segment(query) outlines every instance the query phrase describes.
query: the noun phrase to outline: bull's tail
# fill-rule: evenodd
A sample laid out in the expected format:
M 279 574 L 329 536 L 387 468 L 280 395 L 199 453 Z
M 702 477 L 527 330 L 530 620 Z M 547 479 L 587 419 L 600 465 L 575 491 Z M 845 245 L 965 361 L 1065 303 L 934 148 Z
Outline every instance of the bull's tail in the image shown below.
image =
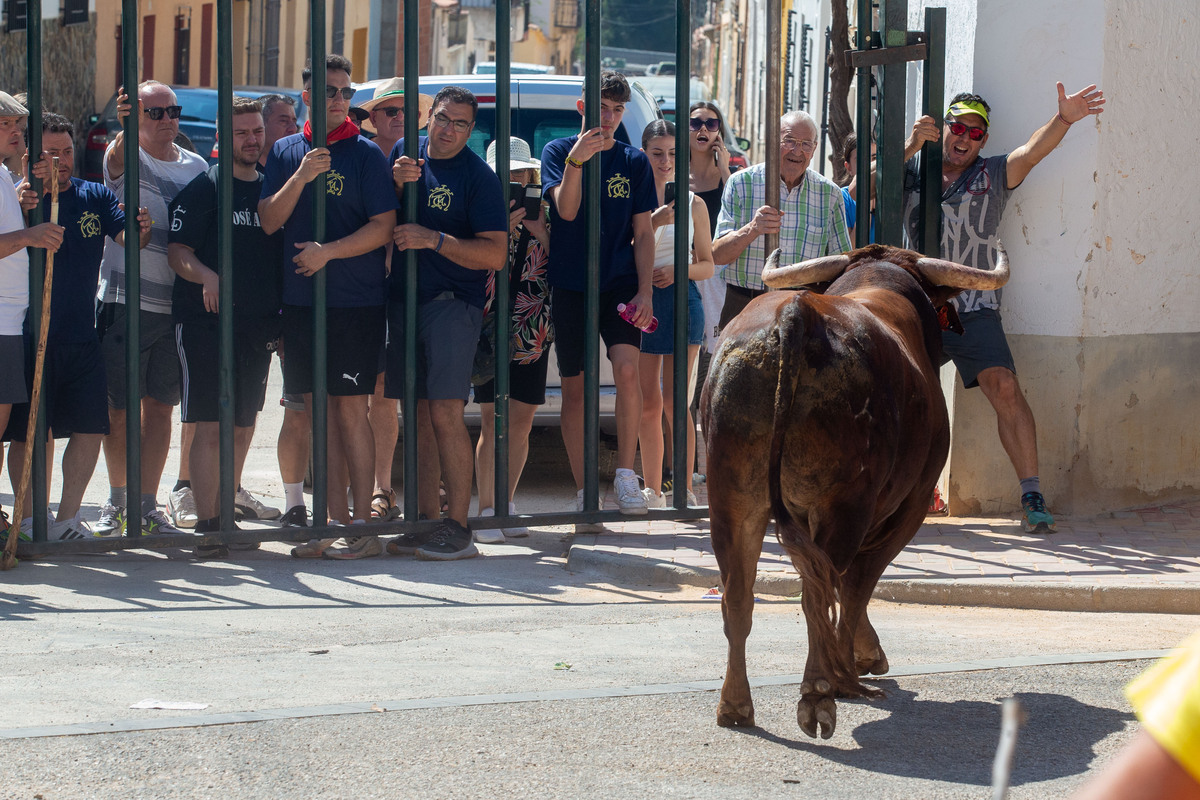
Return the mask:
M 804 298 L 807 292 L 800 293 L 779 312 L 779 368 L 769 458 L 769 486 L 771 509 L 776 522 L 776 535 L 802 577 L 802 606 L 810 632 L 810 642 L 822 650 L 815 655 L 836 695 L 846 697 L 873 696 L 878 693 L 860 682 L 854 665 L 852 621 L 846 619 L 841 608 L 841 577 L 829 557 L 814 541 L 813 533 L 798 525 L 784 503 L 781 486 L 781 465 L 784 440 L 797 400 L 797 392 L 805 378 L 806 365 L 802 355 L 809 326 L 821 323 Z

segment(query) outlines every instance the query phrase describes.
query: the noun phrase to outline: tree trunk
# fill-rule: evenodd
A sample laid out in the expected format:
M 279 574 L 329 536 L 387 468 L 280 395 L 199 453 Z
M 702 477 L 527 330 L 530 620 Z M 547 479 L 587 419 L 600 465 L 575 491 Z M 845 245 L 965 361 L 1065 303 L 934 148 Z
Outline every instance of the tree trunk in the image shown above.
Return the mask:
M 853 70 L 845 61 L 844 52 L 850 49 L 848 17 L 848 4 L 853 0 L 835 0 L 832 4 L 831 53 L 827 54 L 827 62 L 830 66 L 830 81 L 828 131 L 832 152 L 831 159 L 835 181 L 839 185 L 845 185 L 848 179 L 841 155 L 841 150 L 847 137 L 854 132 L 854 124 L 848 105 L 848 96 Z

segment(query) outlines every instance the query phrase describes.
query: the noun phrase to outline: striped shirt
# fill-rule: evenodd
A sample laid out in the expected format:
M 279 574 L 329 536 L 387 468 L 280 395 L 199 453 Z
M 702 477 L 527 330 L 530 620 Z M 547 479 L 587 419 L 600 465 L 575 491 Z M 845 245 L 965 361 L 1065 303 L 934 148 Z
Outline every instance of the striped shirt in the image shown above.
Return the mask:
M 139 205 L 148 208 L 153 222 L 149 244 L 140 251 L 139 259 L 141 282 L 140 309 L 166 315 L 172 313 L 172 294 L 176 275 L 167 262 L 168 233 L 171 221 L 167 205 L 193 178 L 207 169 L 207 162 L 198 155 L 176 147 L 178 157 L 170 162 L 154 158 L 139 147 Z M 126 303 L 124 248 L 107 239 L 100 273 L 105 291 L 100 300 L 107 303 Z M 107 154 L 115 145 L 115 139 L 106 150 L 103 171 L 106 185 L 124 201 L 125 173 L 114 179 L 109 173 Z
M 780 264 L 790 264 L 851 249 L 841 192 L 836 185 L 812 169 L 808 169 L 797 187 L 789 191 L 785 183 L 780 180 L 780 207 L 783 212 L 779 237 Z M 751 222 L 756 210 L 766 204 L 765 165 L 759 164 L 734 173 L 725 187 L 714 240 L 737 230 Z M 765 238 L 760 236 L 753 241 L 746 250 L 724 269 L 724 277 L 727 283 L 748 289 L 761 290 L 765 288 L 761 276 L 768 254 L 765 249 Z

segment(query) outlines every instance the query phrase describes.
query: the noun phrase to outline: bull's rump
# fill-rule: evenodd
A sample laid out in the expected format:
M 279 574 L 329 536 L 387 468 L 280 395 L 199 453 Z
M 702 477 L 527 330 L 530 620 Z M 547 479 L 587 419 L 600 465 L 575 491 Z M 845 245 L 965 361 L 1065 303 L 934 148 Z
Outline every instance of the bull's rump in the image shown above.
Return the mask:
M 737 470 L 745 492 L 762 484 L 765 498 L 772 443 L 778 438 L 780 497 L 802 524 L 810 510 L 856 507 L 874 521 L 888 517 L 914 492 L 930 493 L 948 452 L 949 433 L 944 400 L 920 335 L 924 321 L 895 303 L 882 320 L 878 301 L 868 310 L 861 297 L 831 296 L 800 292 L 773 292 L 756 299 L 726 327 L 705 388 L 703 417 L 711 461 L 727 467 L 730 457 L 750 462 Z M 721 480 L 719 470 L 710 469 L 711 479 Z

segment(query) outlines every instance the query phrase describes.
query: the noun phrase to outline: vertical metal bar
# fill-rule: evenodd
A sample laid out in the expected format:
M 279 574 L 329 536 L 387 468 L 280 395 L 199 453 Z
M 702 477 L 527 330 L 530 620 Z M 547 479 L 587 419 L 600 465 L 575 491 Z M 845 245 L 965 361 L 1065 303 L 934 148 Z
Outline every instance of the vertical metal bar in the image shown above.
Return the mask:
M 219 290 L 219 362 L 218 388 L 219 414 L 219 498 L 220 527 L 222 531 L 232 530 L 235 524 L 234 409 L 234 382 L 233 327 L 234 323 L 232 217 L 233 160 L 232 121 L 232 0 L 217 0 L 218 119 L 218 140 L 225 143 L 218 151 L 217 208 L 225 211 L 217 214 L 217 227 Z
M 599 330 L 600 192 L 602 154 L 598 154 L 584 164 L 585 177 L 583 205 L 587 211 L 587 273 L 585 311 L 584 420 L 584 507 L 589 512 L 599 508 L 598 469 L 599 429 L 598 421 L 599 360 Z M 601 5 L 599 0 L 589 0 L 586 4 L 585 33 L 585 109 L 584 130 L 590 130 L 600 124 L 600 77 Z
M 690 132 L 688 124 L 681 121 L 690 116 L 690 78 L 691 0 L 676 0 L 676 97 L 675 176 L 676 191 L 674 241 L 674 264 L 675 268 L 674 305 L 673 411 L 672 415 L 674 504 L 677 509 L 687 508 L 687 487 L 692 465 L 687 458 L 688 366 L 688 305 L 691 240 L 688 235 L 691 210 L 689 183 Z
M 778 209 L 780 205 L 780 136 L 782 49 L 782 9 L 781 0 L 766 0 L 767 68 L 766 72 L 765 157 L 765 204 Z M 768 254 L 778 247 L 779 234 L 770 234 L 765 237 L 765 250 Z
M 510 291 L 510 270 L 522 270 L 522 264 L 509 264 L 506 256 L 505 265 L 495 276 L 496 293 L 493 302 L 496 327 L 495 345 L 494 440 L 494 508 L 498 517 L 508 514 L 509 482 L 508 466 L 509 440 L 508 435 L 510 339 L 511 334 Z M 497 0 L 496 13 L 496 93 L 495 112 L 496 170 L 505 196 L 505 208 L 509 207 L 510 170 L 511 100 L 511 69 L 510 0 Z
M 124 128 L 124 201 L 127 212 L 125 216 L 124 268 L 126 319 L 126 447 L 127 537 L 141 536 L 141 471 L 140 356 L 140 235 L 136 211 L 139 206 L 140 190 L 140 159 L 139 130 L 141 114 L 138 99 L 138 67 L 139 17 L 137 0 L 123 0 L 122 11 L 123 81 L 131 106 Z
M 898 246 L 902 244 L 902 201 L 904 169 L 903 151 L 905 135 L 906 62 L 900 62 L 883 64 L 880 106 L 880 130 L 877 145 L 878 180 L 876 195 L 876 242 Z M 881 0 L 881 19 L 882 41 L 885 47 L 899 47 L 907 44 L 907 0 Z M 860 149 L 869 152 L 869 141 L 860 134 Z
M 319 526 L 327 525 L 328 503 L 327 480 L 328 471 L 327 338 L 327 270 L 321 269 L 314 275 L 313 314 L 313 384 L 312 388 L 313 524 Z M 327 147 L 326 80 L 326 10 L 324 2 L 310 2 L 311 109 L 312 147 Z M 327 174 L 322 174 L 312 181 L 313 224 L 312 241 L 319 243 L 325 241 Z
M 26 40 L 27 44 L 27 68 L 28 150 L 30 168 L 39 159 L 42 151 L 42 0 L 29 0 L 27 4 Z M 47 516 L 43 510 L 48 508 L 48 487 L 46 481 L 46 397 L 44 392 L 40 395 L 34 439 L 24 445 L 32 448 L 32 505 L 24 510 L 32 517 L 34 542 L 44 542 L 47 538 Z M 46 277 L 46 250 L 31 247 L 29 261 L 29 323 L 33 333 L 28 363 L 32 366 L 36 353 L 39 325 L 43 309 L 42 305 L 43 289 Z M 41 207 L 42 183 L 34 178 L 32 184 L 40 203 L 30 211 L 30 227 L 44 222 Z M 22 520 L 14 520 L 14 525 L 19 525 Z
M 859 67 L 856 74 L 857 92 L 857 114 L 856 127 L 858 143 L 856 174 L 869 177 L 871 171 L 870 142 L 873 136 L 873 127 L 871 123 L 871 71 L 869 67 Z M 855 245 L 861 247 L 869 243 L 870 231 L 870 180 L 862 179 L 857 182 L 855 201 L 857 205 L 855 228 Z M 873 27 L 871 0 L 858 0 L 856 48 L 865 51 L 870 45 Z
M 921 241 L 913 244 L 925 254 L 934 257 L 940 257 L 941 204 L 940 199 L 942 191 L 942 142 L 930 142 L 923 145 L 921 157 Z M 946 8 L 927 8 L 925 18 L 925 34 L 927 45 L 927 59 L 924 65 L 923 86 L 923 113 L 941 121 L 944 110 Z
M 405 307 L 402 347 L 405 347 L 403 409 L 404 472 L 404 514 L 407 521 L 418 520 L 418 441 L 416 383 L 416 304 L 417 284 L 416 251 L 410 249 L 401 253 L 393 251 L 393 270 L 403 267 L 404 271 L 405 291 L 401 301 Z M 419 154 L 419 87 L 418 0 L 404 0 L 404 12 L 405 150 L 404 155 L 416 161 Z M 404 191 L 403 196 L 403 222 L 411 224 L 417 221 L 417 191 Z M 393 330 L 392 336 L 401 335 Z

